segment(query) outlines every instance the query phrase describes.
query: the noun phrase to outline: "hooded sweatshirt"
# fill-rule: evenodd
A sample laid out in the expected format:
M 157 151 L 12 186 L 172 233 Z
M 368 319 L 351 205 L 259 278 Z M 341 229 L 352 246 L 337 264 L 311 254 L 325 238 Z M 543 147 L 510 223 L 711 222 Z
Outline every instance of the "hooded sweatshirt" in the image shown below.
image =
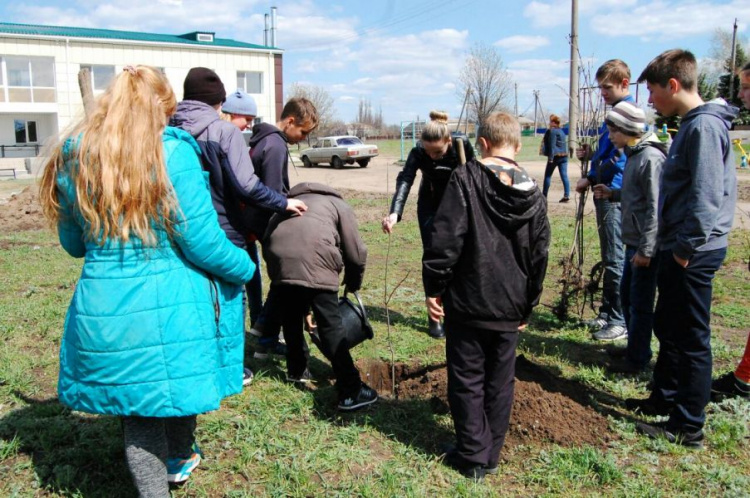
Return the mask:
M 261 182 L 271 189 L 284 195 L 288 194 L 289 190 L 288 167 L 288 152 L 286 135 L 276 126 L 266 123 L 259 123 L 252 128 L 252 137 L 249 143 L 250 147 L 250 155 L 254 169 Z M 255 205 L 248 205 L 244 213 L 246 222 L 252 234 L 258 239 L 262 238 L 267 228 L 268 223 L 274 211 Z
M 597 149 L 591 161 L 587 178 L 592 185 L 603 184 L 613 189 L 619 189 L 622 185 L 622 178 L 626 161 L 626 157 L 620 153 L 609 137 L 609 133 L 606 123 L 602 123 L 599 132 L 599 139 Z M 627 95 L 621 100 L 635 105 L 636 103 L 632 95 Z
M 550 234 L 545 199 L 537 185 L 522 184 L 511 186 L 504 184 L 492 170 L 475 159 L 455 170 L 447 186 L 433 223 L 431 244 L 425 249 L 423 260 L 423 281 L 427 297 L 441 296 L 448 320 L 457 320 L 471 326 L 506 331 L 516 331 L 520 322 L 528 320 L 531 310 L 539 301 L 546 272 Z
M 360 290 L 365 269 L 367 250 L 359 234 L 354 212 L 336 191 L 326 185 L 315 183 L 300 183 L 290 190 L 289 197 L 303 200 L 308 208 L 303 217 L 289 214 L 277 214 L 271 218 L 262 247 L 268 273 L 273 285 L 292 285 L 320 290 L 337 291 L 339 287 L 339 273 L 345 271 L 344 282 L 349 291 Z
M 736 201 L 736 174 L 732 147 L 728 132 L 738 111 L 735 107 L 708 102 L 693 109 L 682 118 L 680 128 L 671 146 L 663 169 L 659 202 L 659 215 L 658 242 L 661 250 L 670 250 L 678 257 L 689 260 L 694 253 L 720 249 L 728 246 L 728 235 L 732 226 Z
M 624 151 L 627 161 L 622 180 L 622 190 L 613 189 L 612 202 L 621 202 L 622 216 L 622 240 L 625 244 L 636 248 L 641 255 L 650 258 L 654 257 L 657 249 L 657 210 L 658 206 L 660 177 L 667 150 L 667 144 L 660 141 L 654 132 L 649 132 L 638 142 L 632 146 L 625 147 Z
M 243 204 L 256 205 L 277 212 L 284 212 L 287 202 L 284 196 L 264 185 L 255 173 L 241 133 L 237 127 L 229 122 L 221 120 L 216 110 L 205 103 L 186 99 L 178 104 L 176 113 L 169 123 L 186 131 L 194 137 L 202 151 L 201 160 L 203 169 L 208 172 L 213 204 L 219 217 L 220 225 L 232 242 L 241 247 L 245 247 L 245 236 L 249 230 L 244 221 L 242 210 Z

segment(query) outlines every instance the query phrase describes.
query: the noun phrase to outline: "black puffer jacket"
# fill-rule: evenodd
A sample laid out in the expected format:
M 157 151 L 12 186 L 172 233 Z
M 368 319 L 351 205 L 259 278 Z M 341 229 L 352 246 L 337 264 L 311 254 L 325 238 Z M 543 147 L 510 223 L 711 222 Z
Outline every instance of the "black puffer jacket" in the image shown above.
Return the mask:
M 284 284 L 316 289 L 336 291 L 339 287 L 339 273 L 345 272 L 344 281 L 349 291 L 358 291 L 361 286 L 366 264 L 367 250 L 359 234 L 354 212 L 335 190 L 323 184 L 311 183 L 302 183 L 292 187 L 288 197 L 303 200 L 309 209 L 301 216 L 293 216 L 288 213 L 274 215 L 270 221 L 262 247 L 268 273 L 273 285 Z
M 427 297 L 442 296 L 447 317 L 478 327 L 512 331 L 517 329 L 519 322 L 527 320 L 533 307 L 539 302 L 546 273 L 550 235 L 545 199 L 536 184 L 528 191 L 503 184 L 491 170 L 476 160 L 454 171 L 434 219 L 431 245 L 426 248 L 423 259 L 423 279 Z
M 428 155 L 420 141 L 411 151 L 408 156 L 404 167 L 397 177 L 396 192 L 392 201 L 390 213 L 396 213 L 400 222 L 407 199 L 418 170 L 422 171 L 422 179 L 419 192 L 418 202 L 427 209 L 434 212 L 437 208 L 453 171 L 460 163 L 457 148 L 457 139 L 454 138 L 445 156 L 438 160 L 434 160 Z M 463 144 L 467 162 L 474 158 L 474 151 L 469 142 L 464 140 Z

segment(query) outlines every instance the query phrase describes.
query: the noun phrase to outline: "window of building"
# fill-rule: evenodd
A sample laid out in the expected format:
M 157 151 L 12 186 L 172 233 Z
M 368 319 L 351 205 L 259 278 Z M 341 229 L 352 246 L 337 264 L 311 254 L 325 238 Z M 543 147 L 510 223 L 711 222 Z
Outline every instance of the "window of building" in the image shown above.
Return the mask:
M 108 86 L 114 77 L 115 75 L 115 66 L 111 65 L 82 65 L 80 69 L 87 69 L 91 72 L 92 84 L 92 91 L 104 91 Z
M 15 102 L 55 102 L 55 76 L 54 59 L 47 57 L 36 57 L 2 56 L 0 60 L 0 101 Z
M 250 94 L 259 94 L 263 93 L 262 83 L 263 77 L 263 72 L 255 72 L 239 71 L 237 74 L 237 87 Z
M 37 133 L 36 122 L 17 119 L 14 122 L 16 144 L 37 143 Z

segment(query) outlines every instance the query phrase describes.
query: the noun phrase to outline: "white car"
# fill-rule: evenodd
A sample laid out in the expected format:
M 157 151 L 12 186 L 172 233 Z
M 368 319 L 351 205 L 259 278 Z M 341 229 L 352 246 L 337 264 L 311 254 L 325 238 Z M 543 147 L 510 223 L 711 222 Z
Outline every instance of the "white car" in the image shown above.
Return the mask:
M 314 146 L 310 148 L 304 149 L 300 152 L 300 157 L 305 167 L 311 167 L 315 164 L 327 163 L 337 169 L 342 168 L 344 164 L 354 164 L 355 162 L 361 167 L 367 167 L 371 158 L 378 156 L 378 149 L 376 145 L 372 145 L 364 144 L 360 139 L 355 136 L 331 136 L 319 138 Z

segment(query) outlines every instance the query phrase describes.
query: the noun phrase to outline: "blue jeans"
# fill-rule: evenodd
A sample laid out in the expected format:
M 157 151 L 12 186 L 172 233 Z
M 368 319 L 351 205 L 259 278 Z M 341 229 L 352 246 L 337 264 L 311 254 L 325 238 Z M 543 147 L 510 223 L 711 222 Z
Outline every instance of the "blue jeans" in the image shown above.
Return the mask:
M 683 268 L 674 261 L 671 249 L 659 252 L 657 278 L 659 293 L 655 311 L 654 330 L 660 345 L 654 372 L 654 398 L 675 403 L 667 425 L 673 430 L 694 431 L 701 429 L 705 422 L 705 407 L 710 399 L 712 364 L 710 318 L 713 277 L 725 259 L 727 248 L 694 253 L 687 268 Z
M 564 197 L 570 197 L 570 187 L 567 172 L 568 156 L 557 156 L 547 162 L 544 176 L 543 189 L 543 194 L 546 198 L 550 187 L 552 175 L 557 167 L 564 187 Z
M 639 367 L 647 366 L 652 356 L 652 351 L 650 346 L 653 327 L 654 311 L 654 304 L 656 292 L 656 280 L 658 264 L 658 259 L 653 257 L 648 267 L 637 267 L 632 265 L 631 260 L 637 252 L 637 248 L 633 246 L 626 246 L 624 265 L 621 283 L 621 302 L 628 331 L 627 354 L 627 359 Z
M 603 266 L 603 283 L 602 304 L 599 310 L 599 316 L 607 321 L 609 325 L 615 325 L 626 326 L 621 302 L 620 289 L 620 282 L 622 277 L 624 260 L 624 246 L 621 239 L 621 208 L 619 202 L 612 202 L 602 199 L 594 199 L 600 245 L 601 258 Z

